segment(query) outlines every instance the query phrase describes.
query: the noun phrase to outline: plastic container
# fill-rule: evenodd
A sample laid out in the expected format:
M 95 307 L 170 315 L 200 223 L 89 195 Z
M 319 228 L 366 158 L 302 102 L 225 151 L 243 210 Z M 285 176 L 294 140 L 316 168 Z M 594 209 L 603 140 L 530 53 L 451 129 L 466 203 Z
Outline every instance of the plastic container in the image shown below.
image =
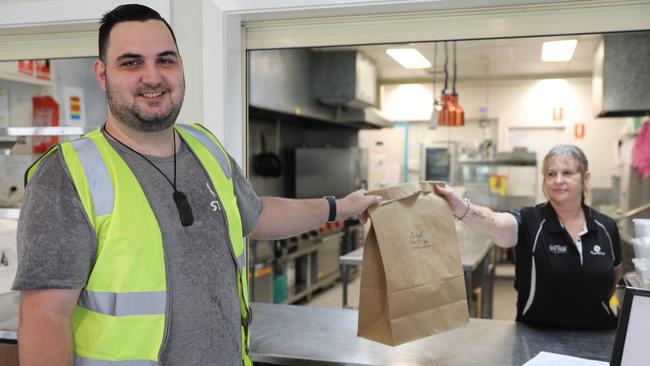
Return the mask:
M 635 257 L 645 259 L 650 261 L 650 237 L 643 238 L 633 238 L 632 241 L 634 248 Z
M 635 237 L 639 238 L 650 237 L 650 219 L 633 219 L 634 226 L 635 230 Z
M 639 258 L 635 258 L 631 260 L 634 263 L 637 275 L 643 287 L 650 288 L 650 261 L 643 259 Z

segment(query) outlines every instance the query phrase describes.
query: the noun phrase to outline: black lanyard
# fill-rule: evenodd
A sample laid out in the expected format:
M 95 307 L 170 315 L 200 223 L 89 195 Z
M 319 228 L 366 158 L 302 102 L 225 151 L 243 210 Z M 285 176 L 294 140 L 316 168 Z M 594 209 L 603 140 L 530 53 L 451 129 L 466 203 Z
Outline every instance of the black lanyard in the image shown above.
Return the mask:
M 110 134 L 104 126 L 103 131 L 114 140 L 141 157 L 151 165 L 167 180 L 174 190 L 173 197 L 174 200 L 179 213 L 182 225 L 186 227 L 193 224 L 193 215 L 191 206 L 185 194 L 176 188 L 176 147 L 175 140 L 176 134 L 175 129 L 172 129 L 173 133 L 173 168 L 174 166 L 173 175 L 173 182 L 152 162 L 142 154 L 133 149 Z

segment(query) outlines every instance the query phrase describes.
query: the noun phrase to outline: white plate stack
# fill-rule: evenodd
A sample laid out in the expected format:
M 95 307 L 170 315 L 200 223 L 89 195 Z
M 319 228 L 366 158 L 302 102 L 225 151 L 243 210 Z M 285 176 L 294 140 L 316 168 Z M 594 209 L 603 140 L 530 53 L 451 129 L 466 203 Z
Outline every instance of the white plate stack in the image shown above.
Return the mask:
M 636 238 L 632 239 L 635 254 L 635 258 L 632 260 L 635 266 L 636 272 L 643 287 L 650 288 L 650 219 L 633 219 Z

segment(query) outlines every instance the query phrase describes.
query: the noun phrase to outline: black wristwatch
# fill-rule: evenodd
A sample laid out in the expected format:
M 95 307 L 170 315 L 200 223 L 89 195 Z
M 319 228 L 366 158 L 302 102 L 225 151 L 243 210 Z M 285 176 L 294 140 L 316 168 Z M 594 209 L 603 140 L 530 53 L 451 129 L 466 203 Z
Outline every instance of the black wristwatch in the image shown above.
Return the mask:
M 332 223 L 336 221 L 337 209 L 336 201 L 335 196 L 330 195 L 323 197 L 328 201 L 329 207 L 329 214 L 327 223 Z

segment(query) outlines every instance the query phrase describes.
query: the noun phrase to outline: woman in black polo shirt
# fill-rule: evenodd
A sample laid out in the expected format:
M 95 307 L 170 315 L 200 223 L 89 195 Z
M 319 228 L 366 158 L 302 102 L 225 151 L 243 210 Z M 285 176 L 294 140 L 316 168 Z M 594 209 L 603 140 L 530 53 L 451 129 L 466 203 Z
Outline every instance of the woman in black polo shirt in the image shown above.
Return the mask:
M 505 213 L 499 213 L 462 199 L 446 186 L 436 186 L 437 193 L 447 200 L 454 215 L 472 228 L 487 235 L 499 246 L 506 248 L 515 247 L 517 303 L 517 320 L 525 323 L 575 329 L 615 328 L 617 320 L 609 306 L 609 301 L 622 274 L 619 234 L 614 220 L 585 205 L 585 193 L 590 176 L 587 159 L 578 147 L 571 145 L 558 145 L 549 151 L 543 162 L 543 191 L 548 201 L 534 207 L 526 207 Z

